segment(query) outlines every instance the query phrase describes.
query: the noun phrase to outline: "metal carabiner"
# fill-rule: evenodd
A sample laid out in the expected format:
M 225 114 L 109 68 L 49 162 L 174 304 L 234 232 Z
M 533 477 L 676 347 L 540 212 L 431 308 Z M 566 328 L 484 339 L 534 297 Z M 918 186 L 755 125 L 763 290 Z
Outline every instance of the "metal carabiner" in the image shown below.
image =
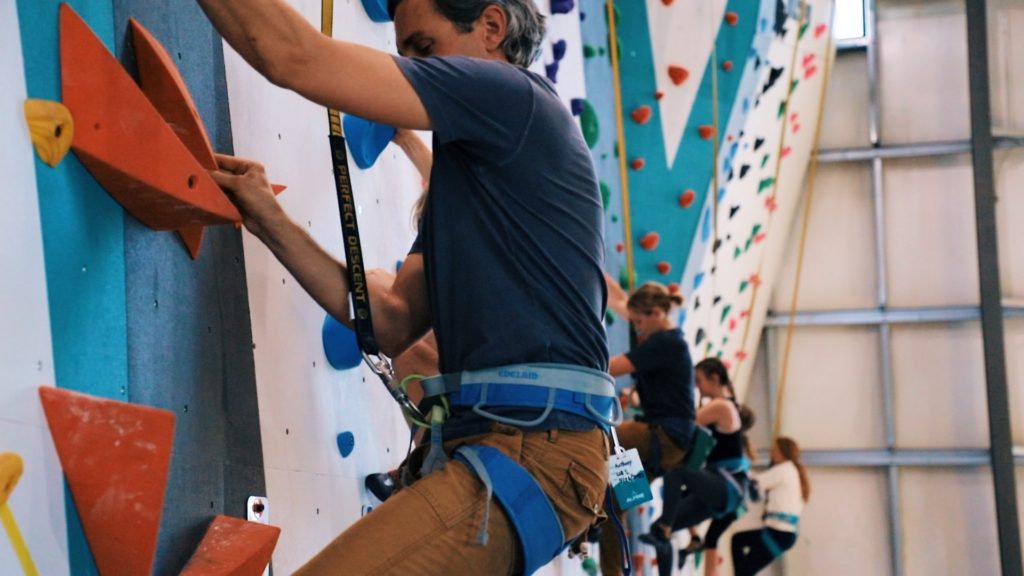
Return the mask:
M 364 360 L 370 368 L 381 380 L 391 395 L 409 417 L 415 421 L 426 422 L 426 418 L 409 398 L 401 387 L 396 385 L 394 369 L 389 359 L 381 354 L 371 355 L 363 351 L 362 355 Z

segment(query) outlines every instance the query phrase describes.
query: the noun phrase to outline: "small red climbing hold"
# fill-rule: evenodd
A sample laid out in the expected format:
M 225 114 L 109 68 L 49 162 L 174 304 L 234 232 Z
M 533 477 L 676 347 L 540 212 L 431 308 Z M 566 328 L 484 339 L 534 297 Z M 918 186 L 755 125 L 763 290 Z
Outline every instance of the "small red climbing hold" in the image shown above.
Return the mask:
M 673 65 L 668 67 L 668 73 L 671 80 L 677 87 L 682 84 L 688 79 L 690 72 L 685 68 Z
M 671 270 L 671 266 L 669 262 L 663 261 L 659 261 L 656 266 L 660 274 L 667 275 Z
M 815 74 L 817 70 L 817 66 L 811 66 L 805 69 L 804 79 L 806 80 L 809 79 Z
M 739 15 L 735 12 L 731 11 L 726 13 L 725 18 L 726 23 L 730 26 L 736 26 L 739 21 Z
M 737 322 L 735 318 L 730 318 L 729 323 L 729 329 L 730 331 L 734 331 L 737 327 L 738 326 Z
M 618 243 L 615 245 L 615 249 L 617 253 L 622 253 L 624 250 L 624 244 L 622 243 Z
M 732 366 L 731 362 L 727 360 L 724 360 L 723 363 L 727 371 L 730 370 L 731 370 Z
M 642 237 L 639 241 L 641 248 L 647 251 L 652 251 L 657 247 L 660 241 L 660 235 L 656 232 L 649 232 Z
M 782 150 L 781 155 L 782 158 L 787 158 L 785 157 L 789 156 L 793 149 L 789 146 L 785 146 Z
M 750 316 L 750 310 L 748 309 L 749 310 L 745 310 L 740 313 L 740 317 L 741 319 L 745 319 Z
M 722 63 L 722 69 L 726 72 L 730 72 L 733 68 L 733 64 L 731 60 L 727 60 Z
M 680 288 L 678 283 L 670 283 L 666 286 L 670 294 L 676 294 L 679 292 Z
M 815 34 L 815 38 L 820 38 L 820 37 L 827 29 L 827 25 L 823 23 L 816 26 L 814 34 Z
M 631 163 L 631 168 L 636 171 L 642 170 L 645 165 L 645 160 L 642 158 L 635 158 Z
M 773 195 L 766 198 L 765 205 L 769 213 L 774 212 L 777 208 L 777 204 L 776 199 L 774 195 Z
M 674 0 L 662 0 L 663 5 L 667 6 L 671 6 L 673 4 Z
M 664 95 L 664 92 L 660 90 L 657 90 L 654 95 L 655 99 L 659 101 L 663 99 Z
M 646 105 L 642 105 L 631 112 L 631 117 L 634 122 L 640 125 L 646 124 L 650 119 L 652 115 L 652 110 L 650 106 Z
M 754 273 L 756 274 L 752 274 L 749 278 L 749 282 L 755 287 L 759 287 L 761 284 L 761 279 L 759 275 L 759 274 Z
M 688 189 L 682 193 L 679 199 L 679 204 L 682 208 L 687 209 L 691 207 L 694 202 L 696 198 L 696 194 L 694 190 Z
M 757 235 L 756 235 L 754 239 L 756 245 L 760 243 L 765 239 L 766 235 L 766 233 L 761 233 Z
M 803 68 L 807 68 L 813 64 L 816 57 L 816 53 L 809 53 L 803 58 L 802 62 Z
M 702 139 L 706 140 L 710 140 L 715 134 L 715 130 L 713 126 L 707 125 L 702 125 L 698 127 L 698 131 Z
M 738 350 L 735 355 L 737 360 L 741 362 L 747 358 L 747 353 L 742 350 Z

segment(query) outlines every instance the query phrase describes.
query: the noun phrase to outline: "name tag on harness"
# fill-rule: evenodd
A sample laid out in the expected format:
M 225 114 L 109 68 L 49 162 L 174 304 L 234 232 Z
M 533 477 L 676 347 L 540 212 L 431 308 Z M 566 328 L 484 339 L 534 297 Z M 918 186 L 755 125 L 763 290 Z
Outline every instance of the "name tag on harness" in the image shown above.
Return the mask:
M 650 485 L 640 459 L 636 448 L 614 454 L 609 458 L 609 470 L 610 482 L 620 509 L 624 511 L 649 501 L 653 499 Z

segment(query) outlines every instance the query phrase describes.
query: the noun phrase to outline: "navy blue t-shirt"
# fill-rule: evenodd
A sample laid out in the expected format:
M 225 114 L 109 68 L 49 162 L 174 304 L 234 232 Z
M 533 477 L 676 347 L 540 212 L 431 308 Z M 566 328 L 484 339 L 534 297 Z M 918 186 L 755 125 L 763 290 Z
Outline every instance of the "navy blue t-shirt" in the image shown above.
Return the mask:
M 607 295 L 602 270 L 604 252 L 602 206 L 591 157 L 578 127 L 546 78 L 507 63 L 460 57 L 395 58 L 427 109 L 434 129 L 433 163 L 429 194 L 414 250 L 423 252 L 433 328 L 438 344 L 440 371 L 448 373 L 532 362 L 561 363 L 605 371 L 609 357 L 602 319 Z M 544 427 L 580 427 L 570 415 L 560 414 Z
M 667 418 L 680 418 L 690 423 L 694 422 L 696 417 L 695 392 L 692 361 L 687 345 L 679 327 L 653 333 L 626 356 L 635 368 L 636 387 L 646 420 L 651 421 Z

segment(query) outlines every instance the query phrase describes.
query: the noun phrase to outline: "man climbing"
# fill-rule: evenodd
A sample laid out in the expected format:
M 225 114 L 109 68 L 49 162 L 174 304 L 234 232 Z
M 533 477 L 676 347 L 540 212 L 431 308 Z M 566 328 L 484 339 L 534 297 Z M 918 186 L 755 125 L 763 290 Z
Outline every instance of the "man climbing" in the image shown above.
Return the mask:
M 591 158 L 578 128 L 547 80 L 526 70 L 539 51 L 544 25 L 531 0 L 389 0 L 400 57 L 323 36 L 296 11 L 277 0 L 198 0 L 217 29 L 242 57 L 271 81 L 322 105 L 401 128 L 434 130 L 434 155 L 430 189 L 418 240 L 389 291 L 371 291 L 374 325 L 382 351 L 394 357 L 433 327 L 444 377 L 423 383 L 428 396 L 444 397 L 451 410 L 430 447 L 419 447 L 406 462 L 407 486 L 338 537 L 298 572 L 302 574 L 502 574 L 534 572 L 599 519 L 606 488 L 608 447 L 604 434 L 618 405 L 607 369 L 607 348 L 602 322 L 604 304 L 602 207 Z M 286 216 L 274 199 L 260 164 L 222 155 L 215 178 L 240 209 L 246 227 L 273 251 L 315 300 L 337 318 L 347 318 L 349 289 L 342 267 Z

